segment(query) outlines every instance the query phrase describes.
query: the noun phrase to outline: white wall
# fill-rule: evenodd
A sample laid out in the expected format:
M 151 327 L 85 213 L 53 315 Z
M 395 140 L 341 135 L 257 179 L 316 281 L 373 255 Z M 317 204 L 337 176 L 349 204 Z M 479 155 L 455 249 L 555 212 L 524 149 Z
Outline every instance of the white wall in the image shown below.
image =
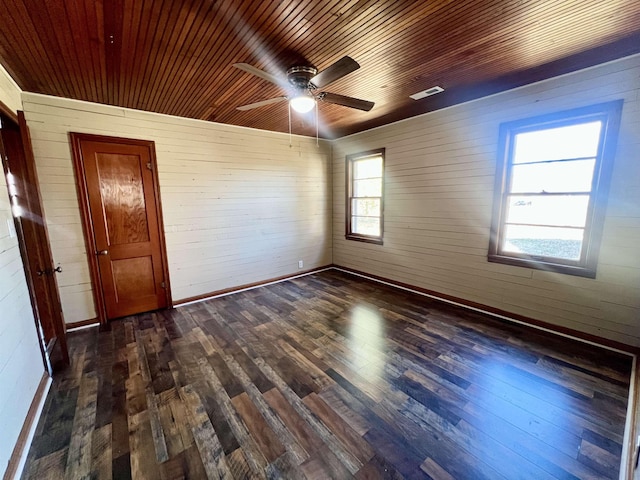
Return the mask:
M 625 59 L 428 114 L 337 140 L 333 148 L 334 230 L 334 263 L 580 331 L 640 347 L 640 159 L 640 55 Z M 625 100 L 621 128 L 596 279 L 589 279 L 487 262 L 499 123 L 621 98 Z M 345 155 L 381 147 L 386 147 L 385 227 L 383 247 L 344 239 L 345 193 Z
M 33 398 L 44 371 L 37 335 L 17 239 L 10 234 L 9 222 L 13 223 L 5 176 L 1 173 L 0 178 L 0 386 L 0 452 L 0 477 L 3 476 Z M 4 69 L 0 65 L 0 100 L 12 109 L 17 109 L 16 98 L 20 99 L 20 92 L 10 79 Z
M 68 133 L 79 132 L 151 140 L 155 142 L 172 292 L 174 301 L 223 289 L 295 273 L 298 269 L 298 260 L 304 260 L 304 270 L 331 264 L 331 225 L 330 148 L 328 142 L 321 142 L 318 148 L 314 139 L 294 136 L 292 149 L 286 135 L 33 94 L 23 93 L 25 115 L 30 128 L 54 261 L 62 263 L 63 271 L 58 280 L 66 323 L 94 318 L 95 314 Z

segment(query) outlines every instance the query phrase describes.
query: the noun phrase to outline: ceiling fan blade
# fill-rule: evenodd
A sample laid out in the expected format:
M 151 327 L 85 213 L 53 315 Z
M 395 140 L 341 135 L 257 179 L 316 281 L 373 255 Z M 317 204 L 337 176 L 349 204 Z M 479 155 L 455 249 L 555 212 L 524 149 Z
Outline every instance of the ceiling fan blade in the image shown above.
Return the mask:
M 345 56 L 322 71 L 310 79 L 310 83 L 317 88 L 321 88 L 360 68 L 360 65 L 354 60 L 348 56 Z
M 242 111 L 250 110 L 256 108 L 276 103 L 287 100 L 287 96 L 280 96 L 282 97 L 277 97 L 249 104 L 237 107 L 236 109 Z
M 370 111 L 376 103 L 373 102 L 359 99 L 352 97 L 331 93 L 325 92 L 321 92 L 318 98 L 326 102 L 330 103 L 344 106 L 365 111 Z
M 271 74 L 246 63 L 236 63 L 232 65 L 237 68 L 245 71 L 284 88 L 288 88 L 288 84 L 287 80 L 277 76 Z

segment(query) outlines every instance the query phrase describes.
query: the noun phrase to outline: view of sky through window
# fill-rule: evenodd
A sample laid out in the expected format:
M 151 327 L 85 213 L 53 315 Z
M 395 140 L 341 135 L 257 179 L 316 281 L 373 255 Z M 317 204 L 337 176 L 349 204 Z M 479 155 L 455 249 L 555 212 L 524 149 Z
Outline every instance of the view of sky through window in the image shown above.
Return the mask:
M 352 232 L 358 234 L 373 236 L 381 236 L 381 211 L 382 181 L 383 161 L 381 157 L 368 158 L 360 159 L 353 162 L 352 187 Z
M 539 256 L 576 260 L 580 258 L 589 205 L 595 165 L 599 147 L 602 121 L 591 121 L 572 125 L 520 133 L 514 136 L 513 164 L 510 175 L 510 194 L 507 198 L 505 232 L 502 247 L 504 251 Z

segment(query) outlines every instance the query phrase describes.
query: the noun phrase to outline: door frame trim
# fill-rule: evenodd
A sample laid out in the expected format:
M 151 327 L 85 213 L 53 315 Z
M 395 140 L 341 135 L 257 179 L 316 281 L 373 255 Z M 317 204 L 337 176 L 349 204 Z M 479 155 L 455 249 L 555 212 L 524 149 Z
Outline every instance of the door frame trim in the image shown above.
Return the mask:
M 100 324 L 107 324 L 106 304 L 99 270 L 98 259 L 95 253 L 96 241 L 89 204 L 89 196 L 81 147 L 81 141 L 88 141 L 132 145 L 146 147 L 149 151 L 153 181 L 153 188 L 159 232 L 162 267 L 165 285 L 165 294 L 167 302 L 167 308 L 171 308 L 172 303 L 163 219 L 157 163 L 155 151 L 155 142 L 151 141 L 82 133 L 70 132 L 69 136 L 71 145 L 78 198 L 80 206 L 84 239 L 90 273 L 97 318 Z

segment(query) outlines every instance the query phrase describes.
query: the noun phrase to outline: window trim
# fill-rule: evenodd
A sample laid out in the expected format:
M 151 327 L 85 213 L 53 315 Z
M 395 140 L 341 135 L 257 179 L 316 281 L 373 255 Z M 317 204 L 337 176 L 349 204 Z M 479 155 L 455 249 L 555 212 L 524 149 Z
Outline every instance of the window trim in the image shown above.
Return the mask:
M 614 161 L 623 100 L 608 102 L 500 124 L 498 159 L 495 180 L 492 219 L 488 257 L 488 261 L 591 278 L 595 278 L 599 252 L 602 236 L 610 184 Z M 505 228 L 507 201 L 510 191 L 506 184 L 510 180 L 513 163 L 513 147 L 515 135 L 526 132 L 577 124 L 593 120 L 601 120 L 603 124 L 591 188 L 583 239 L 583 246 L 580 260 L 576 261 L 560 259 L 556 257 L 535 256 L 502 251 L 501 246 Z
M 346 196 L 345 239 L 381 245 L 383 245 L 384 225 L 384 220 L 385 160 L 385 148 L 381 148 L 347 155 L 345 160 Z M 381 197 L 380 198 L 381 203 L 380 208 L 380 236 L 375 236 L 352 233 L 352 199 L 353 181 L 352 177 L 354 161 L 372 157 L 378 157 L 382 157 Z

